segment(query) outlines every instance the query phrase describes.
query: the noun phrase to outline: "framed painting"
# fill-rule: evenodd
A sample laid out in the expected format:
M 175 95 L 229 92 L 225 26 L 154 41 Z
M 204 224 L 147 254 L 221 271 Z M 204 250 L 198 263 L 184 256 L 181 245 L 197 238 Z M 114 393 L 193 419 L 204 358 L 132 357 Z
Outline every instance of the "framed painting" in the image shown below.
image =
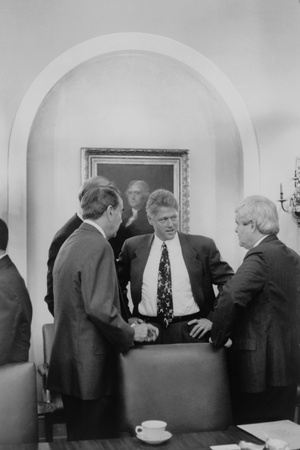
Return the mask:
M 179 230 L 187 233 L 189 230 L 189 150 L 173 149 L 138 149 L 102 148 L 81 148 L 82 177 L 82 182 L 91 177 L 97 176 L 101 176 L 113 182 L 120 191 L 124 202 L 126 201 L 125 193 L 128 187 L 133 180 L 143 180 L 149 187 L 150 192 L 160 188 L 167 189 L 174 193 L 179 205 Z

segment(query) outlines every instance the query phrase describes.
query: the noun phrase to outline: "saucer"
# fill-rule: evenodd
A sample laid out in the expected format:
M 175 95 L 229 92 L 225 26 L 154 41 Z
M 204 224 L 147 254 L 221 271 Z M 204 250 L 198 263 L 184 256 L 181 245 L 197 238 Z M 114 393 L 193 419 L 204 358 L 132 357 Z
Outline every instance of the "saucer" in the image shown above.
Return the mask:
M 139 439 L 146 443 L 151 444 L 157 444 L 162 443 L 168 440 L 172 437 L 172 434 L 170 432 L 166 431 L 165 432 L 163 437 L 159 439 L 155 439 L 147 438 L 146 436 L 140 435 L 136 435 L 138 439 Z

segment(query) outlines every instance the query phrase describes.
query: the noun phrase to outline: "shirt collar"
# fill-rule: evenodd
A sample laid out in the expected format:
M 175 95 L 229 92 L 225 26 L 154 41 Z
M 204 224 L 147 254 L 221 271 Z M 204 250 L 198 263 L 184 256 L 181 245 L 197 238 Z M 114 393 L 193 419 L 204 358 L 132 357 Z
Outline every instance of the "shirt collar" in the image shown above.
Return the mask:
M 94 221 L 89 219 L 85 219 L 84 222 L 85 223 L 89 224 L 93 226 L 102 234 L 105 239 L 106 239 L 106 236 L 104 230 Z
M 161 248 L 162 245 L 164 241 L 165 242 L 168 248 L 174 247 L 174 246 L 178 245 L 179 241 L 178 233 L 176 233 L 173 239 L 169 240 L 163 241 L 158 237 L 155 234 L 154 240 L 154 244 L 160 248 Z
M 0 255 L 0 259 L 5 258 L 3 257 L 7 256 L 7 252 L 3 253 L 5 254 Z
M 256 247 L 257 246 L 268 236 L 269 236 L 269 234 L 267 235 L 262 236 L 255 244 L 254 244 L 252 248 Z

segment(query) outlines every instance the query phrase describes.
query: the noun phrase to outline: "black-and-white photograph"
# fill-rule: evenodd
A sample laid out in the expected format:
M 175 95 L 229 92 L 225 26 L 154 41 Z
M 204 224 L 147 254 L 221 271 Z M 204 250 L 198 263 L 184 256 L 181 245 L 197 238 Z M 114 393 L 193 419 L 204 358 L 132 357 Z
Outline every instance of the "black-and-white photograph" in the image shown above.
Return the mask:
M 0 450 L 142 450 L 153 447 L 169 450 L 221 449 L 226 450 L 298 450 L 300 446 L 300 131 L 300 0 L 0 0 L 1 83 L 0 99 Z

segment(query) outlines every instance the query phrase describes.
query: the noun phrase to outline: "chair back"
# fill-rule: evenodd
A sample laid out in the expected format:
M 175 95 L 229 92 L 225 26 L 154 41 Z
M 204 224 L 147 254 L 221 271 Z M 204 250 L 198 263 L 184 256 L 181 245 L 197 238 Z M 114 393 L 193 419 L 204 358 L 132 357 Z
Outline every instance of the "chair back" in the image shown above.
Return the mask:
M 63 406 L 62 398 L 60 393 L 48 390 L 47 385 L 48 373 L 51 354 L 53 344 L 54 332 L 54 323 L 48 323 L 43 325 L 42 329 L 43 341 L 43 347 L 44 363 L 38 366 L 38 373 L 42 378 L 42 395 L 43 401 L 47 403 L 51 408 L 51 412 L 44 414 L 45 426 L 45 437 L 47 442 L 53 442 L 53 428 L 54 424 L 65 424 L 66 421 Z
M 42 329 L 43 339 L 43 345 L 44 363 L 45 363 L 49 366 L 52 348 L 54 335 L 54 324 L 52 323 L 48 323 L 43 325 Z
M 167 430 L 174 433 L 191 432 L 226 429 L 232 422 L 232 418 L 226 356 L 224 347 L 217 350 L 209 343 L 181 344 L 138 346 L 119 356 L 119 377 L 120 385 L 119 426 L 121 435 L 127 434 L 134 435 L 135 426 L 146 420 L 162 420 L 168 423 Z
M 36 373 L 35 364 L 30 362 L 22 363 L 8 364 L 0 367 L 0 444 L 13 444 L 38 442 L 38 427 L 37 404 L 36 379 Z

